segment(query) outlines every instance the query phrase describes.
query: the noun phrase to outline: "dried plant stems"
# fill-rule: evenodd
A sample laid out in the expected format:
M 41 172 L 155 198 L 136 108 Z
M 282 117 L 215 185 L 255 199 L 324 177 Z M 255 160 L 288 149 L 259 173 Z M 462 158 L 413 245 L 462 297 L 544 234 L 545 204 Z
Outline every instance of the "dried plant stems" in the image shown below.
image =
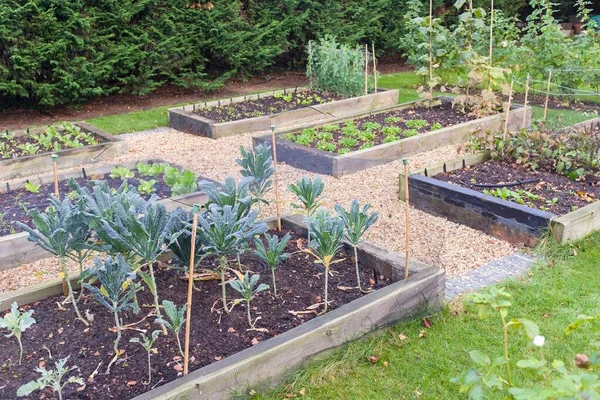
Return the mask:
M 184 368 L 183 372 L 184 376 L 188 374 L 189 368 L 189 348 L 190 342 L 191 320 L 192 297 L 193 291 L 193 283 L 194 269 L 196 246 L 197 227 L 198 219 L 198 210 L 197 206 L 194 206 L 193 213 L 193 217 L 191 237 L 191 241 L 190 262 L 189 267 L 188 288 L 187 299 L 186 322 L 184 350 Z
M 53 167 L 54 185 L 54 193 L 57 198 L 59 198 L 59 187 L 58 178 L 57 165 L 56 163 L 58 156 L 57 154 L 52 154 L 51 158 Z

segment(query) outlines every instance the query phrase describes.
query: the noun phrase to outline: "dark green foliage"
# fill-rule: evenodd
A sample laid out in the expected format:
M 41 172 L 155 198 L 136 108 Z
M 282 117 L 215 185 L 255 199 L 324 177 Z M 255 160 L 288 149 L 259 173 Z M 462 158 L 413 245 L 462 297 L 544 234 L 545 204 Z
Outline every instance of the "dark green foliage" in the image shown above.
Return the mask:
M 212 181 L 204 180 L 199 182 L 199 187 L 202 192 L 207 195 L 208 200 L 205 205 L 209 209 L 211 204 L 215 204 L 220 207 L 230 206 L 232 207 L 238 205 L 237 210 L 240 216 L 247 216 L 254 201 L 248 192 L 250 183 L 253 182 L 253 178 L 249 177 L 243 178 L 238 184 L 233 177 L 227 177 L 223 185 L 220 185 Z
M 0 107 L 25 104 L 44 107 L 76 103 L 95 97 L 118 93 L 145 94 L 166 83 L 211 91 L 221 86 L 226 79 L 234 76 L 247 77 L 270 68 L 275 64 L 302 66 L 308 41 L 330 34 L 349 44 L 374 41 L 378 50 L 397 50 L 397 42 L 403 28 L 398 23 L 405 9 L 404 0 L 347 1 L 285 0 L 280 2 L 261 0 L 236 1 L 226 0 L 134 0 L 130 1 L 98 0 L 47 1 L 43 0 L 0 0 Z
M 275 171 L 271 154 L 272 150 L 270 146 L 260 145 L 248 153 L 242 146 L 240 149 L 242 159 L 236 159 L 236 163 L 242 167 L 241 174 L 247 178 L 253 178 L 249 185 L 249 191 L 259 202 L 268 203 L 264 198 L 265 194 L 272 188 L 272 182 L 271 177 Z

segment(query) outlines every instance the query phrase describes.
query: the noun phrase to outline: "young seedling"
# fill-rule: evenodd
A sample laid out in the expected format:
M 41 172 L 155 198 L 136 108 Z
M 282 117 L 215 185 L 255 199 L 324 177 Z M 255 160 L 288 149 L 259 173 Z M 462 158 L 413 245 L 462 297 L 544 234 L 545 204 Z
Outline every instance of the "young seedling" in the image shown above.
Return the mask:
M 254 274 L 250 278 L 247 271 L 243 276 L 240 272 L 234 271 L 238 278 L 229 282 L 232 288 L 241 294 L 243 298 L 241 300 L 246 302 L 247 314 L 248 322 L 250 326 L 250 330 L 263 330 L 255 328 L 256 323 L 260 317 L 253 321 L 251 315 L 251 308 L 250 304 L 252 299 L 259 293 L 269 289 L 269 285 L 262 283 L 254 289 L 260 278 L 260 274 Z
M 318 315 L 326 313 L 328 305 L 328 278 L 330 271 L 330 266 L 343 260 L 334 260 L 334 258 L 342 246 L 342 240 L 344 233 L 344 225 L 340 218 L 332 215 L 323 209 L 319 209 L 313 217 L 307 220 L 309 232 L 314 239 L 309 244 L 310 249 L 305 250 L 316 258 L 315 263 L 323 265 L 325 278 L 324 301 L 324 308 Z
M 108 376 L 112 365 L 118 358 L 120 354 L 118 346 L 121 338 L 122 325 L 119 313 L 128 309 L 132 309 L 134 313 L 139 312 L 139 308 L 133 300 L 136 293 L 140 288 L 140 285 L 134 281 L 135 275 L 130 266 L 125 260 L 124 257 L 119 255 L 115 260 L 109 256 L 104 260 L 100 260 L 97 256 L 94 260 L 94 266 L 88 270 L 90 275 L 98 280 L 100 288 L 84 283 L 85 287 L 89 290 L 97 301 L 113 313 L 116 329 L 117 336 L 113 344 L 115 354 L 108 366 L 106 373 Z
M 179 310 L 176 305 L 172 302 L 167 300 L 163 300 L 162 305 L 166 315 L 167 319 L 162 318 L 158 318 L 154 321 L 168 328 L 175 335 L 180 353 L 184 355 L 182 348 L 180 339 L 179 335 L 182 328 L 186 321 L 186 310 L 187 306 L 185 303 Z
M 127 179 L 133 178 L 135 177 L 135 173 L 128 168 L 127 168 L 123 166 L 119 166 L 112 169 L 110 174 L 109 176 L 114 179 L 118 178 L 122 180 Z
M 11 306 L 11 311 L 2 318 L 0 318 L 0 329 L 8 329 L 9 333 L 4 336 L 8 338 L 13 336 L 17 339 L 19 346 L 19 366 L 22 362 L 23 348 L 21 337 L 23 332 L 37 322 L 35 320 L 32 316 L 34 310 L 23 312 L 19 311 L 17 303 L 13 302 Z
M 149 195 L 156 191 L 155 185 L 157 181 L 153 179 L 149 180 L 140 179 L 139 182 L 137 190 L 141 194 Z
M 312 216 L 319 207 L 323 199 L 321 196 L 324 190 L 324 184 L 320 177 L 316 177 L 314 181 L 307 177 L 303 177 L 294 184 L 289 184 L 289 190 L 296 195 L 301 203 L 301 205 L 291 203 L 292 207 L 296 209 L 302 209 L 307 218 L 311 218 Z M 308 242 L 310 242 L 310 230 L 308 236 Z
M 254 210 L 244 217 L 240 217 L 240 203 L 233 206 L 226 205 L 222 208 L 216 204 L 211 204 L 207 212 L 201 214 L 198 220 L 199 227 L 198 234 L 205 245 L 205 249 L 206 253 L 216 255 L 219 261 L 219 270 L 221 275 L 222 295 L 222 301 L 225 312 L 229 313 L 231 308 L 227 305 L 226 292 L 225 274 L 228 267 L 227 257 L 238 254 L 243 246 L 248 240 L 256 235 L 264 234 L 267 230 L 266 223 L 255 223 L 258 213 Z
M 152 332 L 151 337 L 148 337 L 143 333 L 140 334 L 141 338 L 135 337 L 130 339 L 130 343 L 137 343 L 141 345 L 147 353 L 148 369 L 148 381 L 143 384 L 148 385 L 151 383 L 152 379 L 151 358 L 151 354 L 157 352 L 156 349 L 153 349 L 154 344 L 160 333 L 160 330 L 156 330 Z
M 27 191 L 34 194 L 39 193 L 40 188 L 41 186 L 40 184 L 36 184 L 29 181 L 27 181 L 24 186 L 26 191 Z
M 289 253 L 284 253 L 287 245 L 290 239 L 290 235 L 287 234 L 280 240 L 277 235 L 273 235 L 265 234 L 265 238 L 267 239 L 267 247 L 265 247 L 262 241 L 258 238 L 254 238 L 255 250 L 252 252 L 261 259 L 271 268 L 272 275 L 274 295 L 277 296 L 277 290 L 275 274 L 277 267 L 289 257 Z
M 56 362 L 54 370 L 47 370 L 43 367 L 37 367 L 35 370 L 42 376 L 35 381 L 31 381 L 19 387 L 17 391 L 17 396 L 21 397 L 26 396 L 37 390 L 42 390 L 46 388 L 52 388 L 58 395 L 59 400 L 62 400 L 62 391 L 66 384 L 75 383 L 81 386 L 85 383 L 82 378 L 73 376 L 69 377 L 66 382 L 63 382 L 63 378 L 71 371 L 77 369 L 77 366 L 67 367 L 65 365 L 69 357 L 66 357 Z
M 368 293 L 368 291 L 363 290 L 361 286 L 360 276 L 358 262 L 357 246 L 367 229 L 373 225 L 378 220 L 378 213 L 376 212 L 369 214 L 370 204 L 365 204 L 361 211 L 358 200 L 353 200 L 350 207 L 349 211 L 347 211 L 340 205 L 335 205 L 335 210 L 341 219 L 344 225 L 344 235 L 353 248 L 358 288 L 361 293 Z
M 275 172 L 272 156 L 272 151 L 270 146 L 258 145 L 253 151 L 247 152 L 242 146 L 240 149 L 242 159 L 236 159 L 236 163 L 242 168 L 240 172 L 243 177 L 253 178 L 249 185 L 249 191 L 255 198 L 259 204 L 259 207 L 262 203 L 269 204 L 264 198 L 267 192 L 272 189 L 272 177 Z

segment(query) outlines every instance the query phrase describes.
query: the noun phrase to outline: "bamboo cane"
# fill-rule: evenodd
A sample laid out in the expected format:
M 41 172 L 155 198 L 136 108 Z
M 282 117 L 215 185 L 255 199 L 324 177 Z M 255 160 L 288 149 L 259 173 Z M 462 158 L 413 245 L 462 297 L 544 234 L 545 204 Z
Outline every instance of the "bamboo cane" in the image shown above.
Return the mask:
M 275 169 L 274 176 L 275 183 L 276 211 L 278 231 L 282 230 L 280 211 L 279 187 L 278 170 L 276 147 L 275 126 L 271 124 L 272 142 L 273 155 L 274 171 Z
M 508 103 L 505 120 L 503 134 L 503 139 L 506 140 L 506 138 L 508 131 L 508 127 L 510 112 L 512 104 L 512 100 L 514 85 L 514 77 L 512 77 L 509 95 Z
M 374 93 L 377 93 L 377 72 L 376 61 L 375 52 L 374 41 L 372 44 L 373 66 L 374 80 Z
M 526 112 L 528 101 L 529 86 L 530 80 L 530 76 L 528 73 L 527 77 L 525 89 L 525 95 L 523 108 L 524 108 L 523 112 L 522 125 L 523 130 L 526 126 L 526 120 L 527 112 Z
M 52 154 L 51 158 L 53 166 L 54 184 L 54 193 L 57 198 L 59 198 L 59 184 L 58 180 L 57 163 L 58 155 L 56 154 Z
M 544 111 L 543 120 L 546 121 L 547 117 L 547 112 L 548 108 L 550 91 L 552 75 L 552 69 L 549 69 L 547 87 L 547 91 L 545 101 Z
M 368 46 L 369 45 L 365 44 L 365 74 L 364 72 L 365 78 L 365 95 L 368 95 Z
M 407 279 L 409 274 L 409 171 L 408 160 L 403 157 L 402 161 L 404 165 L 404 169 L 405 203 L 405 263 L 405 279 Z
M 433 8 L 433 0 L 430 0 L 429 5 L 429 91 L 432 99 L 433 93 L 433 89 L 432 85 L 433 77 L 433 47 L 432 30 Z
M 187 299 L 186 324 L 184 350 L 184 367 L 183 374 L 187 376 L 189 369 L 189 348 L 190 342 L 191 320 L 192 297 L 193 291 L 193 285 L 194 269 L 196 246 L 196 240 L 198 216 L 199 206 L 195 204 L 192 210 L 193 216 L 191 239 L 191 246 L 189 270 Z
M 493 35 L 494 13 L 494 0 L 491 0 L 490 22 L 490 26 L 489 49 L 489 67 L 488 86 L 488 90 L 491 90 L 491 86 L 492 78 L 491 76 L 493 64 Z

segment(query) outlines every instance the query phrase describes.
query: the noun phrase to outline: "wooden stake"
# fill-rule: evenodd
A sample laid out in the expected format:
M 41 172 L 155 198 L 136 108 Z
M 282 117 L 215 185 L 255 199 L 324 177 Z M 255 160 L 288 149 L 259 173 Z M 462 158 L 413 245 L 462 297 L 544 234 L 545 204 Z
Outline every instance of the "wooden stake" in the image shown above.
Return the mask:
M 432 30 L 433 8 L 433 0 L 430 0 L 429 5 L 429 62 L 429 87 L 430 95 L 433 96 L 433 89 L 431 83 L 433 80 L 433 49 Z
M 525 89 L 525 95 L 523 108 L 524 108 L 523 116 L 522 121 L 522 127 L 524 130 L 526 123 L 526 118 L 527 114 L 526 110 L 528 102 L 528 96 L 529 88 L 530 76 L 528 73 L 527 77 Z
M 492 82 L 491 76 L 493 64 L 493 35 L 494 13 L 494 0 L 491 0 L 490 22 L 490 26 L 489 49 L 489 67 L 488 86 L 488 90 L 491 90 L 491 80 Z
M 183 376 L 187 375 L 189 370 L 189 347 L 190 341 L 191 319 L 192 298 L 193 290 L 194 265 L 195 261 L 196 241 L 197 227 L 199 206 L 195 204 L 192 210 L 193 216 L 191 239 L 191 248 L 189 270 L 186 317 L 185 343 L 184 344 L 184 365 Z
M 53 166 L 54 182 L 54 193 L 57 198 L 59 198 L 59 186 L 58 177 L 57 166 L 56 161 L 57 163 L 58 155 L 56 154 L 52 154 L 51 158 Z
M 408 279 L 409 271 L 409 171 L 408 160 L 403 157 L 402 161 L 404 165 L 404 172 L 405 178 L 404 182 L 405 190 L 405 236 L 406 240 L 405 245 L 405 279 Z
M 369 45 L 365 44 L 365 74 L 364 72 L 365 78 L 365 95 L 368 95 L 368 46 Z
M 278 170 L 277 165 L 278 167 L 277 158 L 276 147 L 275 126 L 271 124 L 272 140 L 273 160 L 275 172 L 274 174 L 275 186 L 276 207 L 276 211 L 278 231 L 282 230 L 281 218 L 280 213 L 279 187 Z
M 377 93 L 377 70 L 376 63 L 375 50 L 374 43 L 372 43 L 373 64 L 374 82 L 374 93 Z
M 512 100 L 514 85 L 514 75 L 511 79 L 511 83 L 508 102 L 504 127 L 503 135 L 503 139 L 506 140 L 506 138 L 508 131 L 508 125 L 510 112 L 512 104 Z
M 547 87 L 547 91 L 545 101 L 544 111 L 543 120 L 546 121 L 547 117 L 547 113 L 549 101 L 549 97 L 551 84 L 552 74 L 552 69 L 549 69 Z

